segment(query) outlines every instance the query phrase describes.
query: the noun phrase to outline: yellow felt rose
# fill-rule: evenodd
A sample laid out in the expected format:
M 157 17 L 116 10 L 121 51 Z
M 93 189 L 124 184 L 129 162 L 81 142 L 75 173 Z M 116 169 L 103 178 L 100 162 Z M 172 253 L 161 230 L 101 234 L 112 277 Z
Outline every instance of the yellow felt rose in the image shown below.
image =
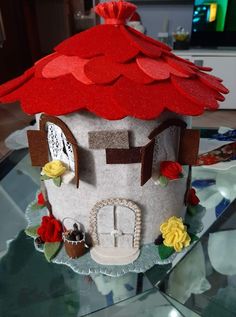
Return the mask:
M 42 170 L 43 174 L 51 178 L 55 178 L 60 176 L 65 173 L 66 169 L 67 169 L 66 167 L 61 161 L 57 160 L 54 160 L 45 164 Z
M 168 247 L 172 247 L 174 248 L 176 252 L 180 252 L 183 248 L 189 246 L 191 241 L 191 239 L 187 232 L 186 227 L 183 223 L 183 222 L 182 218 L 178 218 L 174 216 L 172 217 L 171 217 L 159 227 L 162 234 L 163 240 L 164 238 L 163 244 Z

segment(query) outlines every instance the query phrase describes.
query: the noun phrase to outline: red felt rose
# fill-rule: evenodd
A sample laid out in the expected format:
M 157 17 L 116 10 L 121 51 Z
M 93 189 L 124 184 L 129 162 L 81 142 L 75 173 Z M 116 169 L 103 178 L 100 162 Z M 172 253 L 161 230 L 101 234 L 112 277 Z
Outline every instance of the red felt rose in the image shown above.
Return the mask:
M 189 205 L 194 206 L 198 205 L 200 201 L 196 194 L 196 193 L 195 189 L 191 188 L 188 193 L 188 203 Z
M 160 165 L 160 174 L 171 180 L 177 179 L 181 177 L 182 171 L 182 167 L 178 162 L 168 161 L 162 161 Z
M 47 242 L 58 242 L 62 241 L 62 224 L 52 216 L 45 216 L 42 218 L 42 222 L 39 228 L 38 228 L 37 232 L 40 237 L 42 241 Z
M 37 197 L 37 204 L 41 206 L 44 206 L 45 205 L 45 201 L 44 197 L 42 193 L 39 193 Z

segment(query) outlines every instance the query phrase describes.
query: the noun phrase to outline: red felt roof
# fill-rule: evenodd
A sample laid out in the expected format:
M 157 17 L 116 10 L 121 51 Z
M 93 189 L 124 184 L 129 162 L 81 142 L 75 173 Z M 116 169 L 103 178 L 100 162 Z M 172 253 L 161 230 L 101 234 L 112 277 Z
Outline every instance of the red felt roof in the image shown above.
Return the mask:
M 101 117 L 111 120 L 131 116 L 141 119 L 152 119 L 158 116 L 165 109 L 184 115 L 201 115 L 205 109 L 216 109 L 219 101 L 225 100 L 223 95 L 229 91 L 222 85 L 220 79 L 205 73 L 212 69 L 197 66 L 174 55 L 169 47 L 125 25 L 125 22 L 137 8 L 133 5 L 124 1 L 100 3 L 95 10 L 105 19 L 105 24 L 96 26 L 84 32 L 78 34 L 64 41 L 56 47 L 54 53 L 42 59 L 20 77 L 0 86 L 0 102 L 7 102 L 20 101 L 24 111 L 30 114 L 42 112 L 52 115 L 61 115 L 85 109 Z

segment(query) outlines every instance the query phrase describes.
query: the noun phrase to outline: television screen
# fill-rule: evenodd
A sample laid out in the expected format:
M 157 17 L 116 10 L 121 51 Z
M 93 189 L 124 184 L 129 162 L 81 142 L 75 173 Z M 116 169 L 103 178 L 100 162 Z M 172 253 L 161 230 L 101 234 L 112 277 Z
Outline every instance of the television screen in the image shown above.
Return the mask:
M 202 0 L 195 0 L 194 3 L 192 25 L 192 35 L 191 39 L 192 45 L 209 46 L 236 46 L 236 0 L 216 0 L 212 1 Z

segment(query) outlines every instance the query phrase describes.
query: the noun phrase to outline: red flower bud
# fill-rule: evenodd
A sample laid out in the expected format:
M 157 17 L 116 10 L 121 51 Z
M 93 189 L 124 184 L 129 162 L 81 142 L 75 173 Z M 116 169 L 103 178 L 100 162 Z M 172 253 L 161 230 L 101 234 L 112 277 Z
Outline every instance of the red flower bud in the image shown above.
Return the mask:
M 37 197 L 37 204 L 41 206 L 44 206 L 45 205 L 45 201 L 44 197 L 42 193 L 39 193 Z
M 40 226 L 37 231 L 37 232 L 40 237 L 42 241 L 47 242 L 58 242 L 62 241 L 62 226 L 61 222 L 57 220 L 52 216 L 45 216 L 42 218 L 42 222 Z
M 196 194 L 196 192 L 194 188 L 191 188 L 188 193 L 188 203 L 189 205 L 194 206 L 198 205 L 200 201 Z
M 166 161 L 162 161 L 160 165 L 160 174 L 171 180 L 177 179 L 180 178 L 180 177 L 182 173 L 182 167 L 178 162 Z

